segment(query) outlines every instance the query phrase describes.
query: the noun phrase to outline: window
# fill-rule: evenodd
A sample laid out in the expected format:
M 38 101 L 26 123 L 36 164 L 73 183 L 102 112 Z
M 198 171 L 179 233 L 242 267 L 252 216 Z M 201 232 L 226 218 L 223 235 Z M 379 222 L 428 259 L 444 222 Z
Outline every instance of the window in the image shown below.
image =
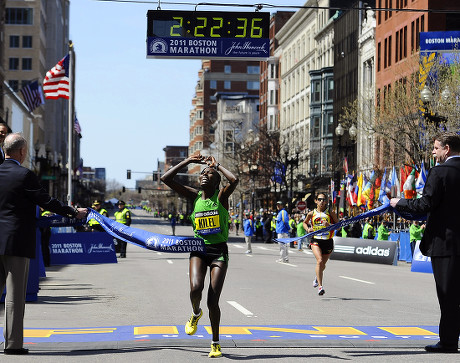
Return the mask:
M 272 79 L 276 77 L 275 66 L 274 64 L 270 64 L 270 78 L 272 78 Z
M 16 35 L 11 35 L 9 38 L 9 47 L 12 48 L 19 48 L 19 39 L 20 37 Z
M 231 65 L 225 65 L 224 68 L 224 73 L 231 73 Z
M 22 58 L 22 70 L 32 70 L 32 58 Z
M 377 48 L 377 71 L 380 72 L 381 68 L 381 42 L 379 42 Z
M 319 138 L 320 136 L 320 116 L 316 115 L 314 117 L 313 115 L 311 126 L 311 134 L 312 138 Z
M 8 82 L 9 86 L 13 89 L 13 91 L 17 92 L 18 90 L 18 86 L 19 84 L 18 80 L 9 80 Z
M 323 121 L 323 137 L 328 136 L 332 136 L 333 134 L 333 115 L 329 113 L 328 113 Z
M 315 102 L 321 102 L 321 81 L 317 80 L 318 81 L 313 81 L 312 94 L 312 101 Z
M 329 101 L 333 100 L 334 92 L 334 83 L 333 78 L 328 78 L 325 80 L 324 99 L 325 101 Z
M 217 101 L 217 100 L 216 96 L 210 96 L 210 102 L 211 104 L 215 104 Z
M 217 81 L 215 80 L 210 80 L 210 88 L 212 89 L 216 89 L 217 87 Z
M 260 72 L 260 66 L 247 66 L 247 73 L 250 74 L 259 74 Z
M 8 24 L 31 25 L 33 24 L 33 9 L 31 8 L 6 8 L 5 11 L 5 23 Z
M 19 58 L 9 58 L 9 70 L 18 70 L 19 68 Z
M 233 140 L 234 142 L 233 135 L 233 130 L 225 130 L 224 133 L 224 152 L 227 153 L 233 153 L 233 149 L 234 145 Z
M 275 94 L 274 90 L 270 90 L 270 98 L 269 103 L 270 105 L 274 105 L 275 103 L 275 97 L 274 93 Z
M 23 36 L 22 39 L 22 47 L 25 48 L 32 48 L 32 36 Z
M 231 89 L 231 81 L 224 81 L 224 89 Z
M 250 90 L 259 90 L 260 85 L 259 81 L 247 81 L 247 89 Z

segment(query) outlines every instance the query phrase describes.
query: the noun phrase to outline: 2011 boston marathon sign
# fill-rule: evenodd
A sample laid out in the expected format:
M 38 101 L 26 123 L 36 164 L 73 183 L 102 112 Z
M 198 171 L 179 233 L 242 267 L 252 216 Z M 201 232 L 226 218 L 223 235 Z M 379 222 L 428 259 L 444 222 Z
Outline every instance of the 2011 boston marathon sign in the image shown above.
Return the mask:
M 200 238 L 163 235 L 150 232 L 136 228 L 133 228 L 117 222 L 102 215 L 90 208 L 87 217 L 87 221 L 94 219 L 102 226 L 107 233 L 116 238 L 135 245 L 151 250 L 162 252 L 180 253 L 199 252 L 205 254 L 206 252 L 204 240 Z
M 269 32 L 270 14 L 266 12 L 224 12 L 164 10 L 150 10 L 147 14 L 147 58 L 164 58 L 169 59 L 173 58 L 192 59 L 227 59 L 231 58 L 241 60 L 266 60 L 269 56 Z

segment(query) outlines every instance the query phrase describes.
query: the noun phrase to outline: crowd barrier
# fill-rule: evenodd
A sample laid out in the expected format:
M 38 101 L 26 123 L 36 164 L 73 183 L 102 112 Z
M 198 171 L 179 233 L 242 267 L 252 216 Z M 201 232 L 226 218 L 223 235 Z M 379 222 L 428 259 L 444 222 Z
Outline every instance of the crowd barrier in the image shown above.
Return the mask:
M 334 237 L 334 252 L 331 256 L 331 259 L 336 260 L 341 260 L 355 262 L 362 262 L 393 265 L 397 263 L 397 242 L 393 241 L 381 241 L 369 239 Z
M 76 264 L 89 264 L 112 263 L 117 263 L 116 254 L 112 236 L 104 232 L 79 232 L 75 233 L 52 233 L 50 240 L 50 265 Z

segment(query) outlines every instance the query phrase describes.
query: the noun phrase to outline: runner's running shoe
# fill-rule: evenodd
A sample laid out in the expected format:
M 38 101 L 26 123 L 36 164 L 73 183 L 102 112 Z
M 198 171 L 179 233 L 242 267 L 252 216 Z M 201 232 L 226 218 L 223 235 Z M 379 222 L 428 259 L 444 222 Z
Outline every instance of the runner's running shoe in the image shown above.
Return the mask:
M 315 278 L 313 282 L 313 286 L 314 288 L 318 287 L 319 284 L 316 277 Z
M 186 334 L 191 335 L 195 334 L 195 333 L 197 329 L 197 325 L 199 320 L 202 316 L 204 311 L 200 310 L 200 314 L 197 316 L 195 316 L 192 312 L 192 314 L 189 320 L 185 325 L 185 330 Z
M 208 356 L 208 357 L 213 358 L 221 357 L 222 355 L 221 348 L 220 344 L 216 343 L 212 343 L 211 346 L 211 351 Z
M 323 287 L 321 286 L 320 286 L 318 291 L 318 295 L 322 296 L 323 295 L 325 294 L 325 291 Z

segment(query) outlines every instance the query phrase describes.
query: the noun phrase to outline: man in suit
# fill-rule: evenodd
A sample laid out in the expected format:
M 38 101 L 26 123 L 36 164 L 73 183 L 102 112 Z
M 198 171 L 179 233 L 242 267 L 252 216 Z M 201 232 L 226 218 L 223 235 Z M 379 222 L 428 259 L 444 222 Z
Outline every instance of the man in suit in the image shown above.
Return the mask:
M 441 313 L 439 328 L 440 341 L 434 345 L 429 345 L 424 348 L 429 352 L 437 352 L 442 353 L 457 352 L 460 332 L 460 287 L 459 283 L 460 273 L 460 194 L 458 190 L 460 183 L 460 135 L 452 132 L 444 132 L 436 137 L 432 153 L 438 164 L 429 171 L 421 199 L 391 199 L 390 204 L 398 210 L 412 212 L 420 214 L 427 213 L 426 228 L 420 244 L 420 249 L 423 254 L 431 258 L 436 287 Z
M 42 188 L 36 175 L 28 169 L 21 166 L 27 155 L 27 141 L 19 133 L 10 133 L 4 140 L 5 161 L 0 165 L 0 289 L 2 293 L 6 284 L 7 289 L 5 301 L 4 348 L 4 354 L 26 355 L 29 351 L 23 347 L 23 322 L 27 282 L 28 278 L 29 260 L 35 258 L 36 240 L 36 205 L 58 214 L 81 219 L 85 217 L 87 212 L 85 208 L 75 209 L 53 198 Z

